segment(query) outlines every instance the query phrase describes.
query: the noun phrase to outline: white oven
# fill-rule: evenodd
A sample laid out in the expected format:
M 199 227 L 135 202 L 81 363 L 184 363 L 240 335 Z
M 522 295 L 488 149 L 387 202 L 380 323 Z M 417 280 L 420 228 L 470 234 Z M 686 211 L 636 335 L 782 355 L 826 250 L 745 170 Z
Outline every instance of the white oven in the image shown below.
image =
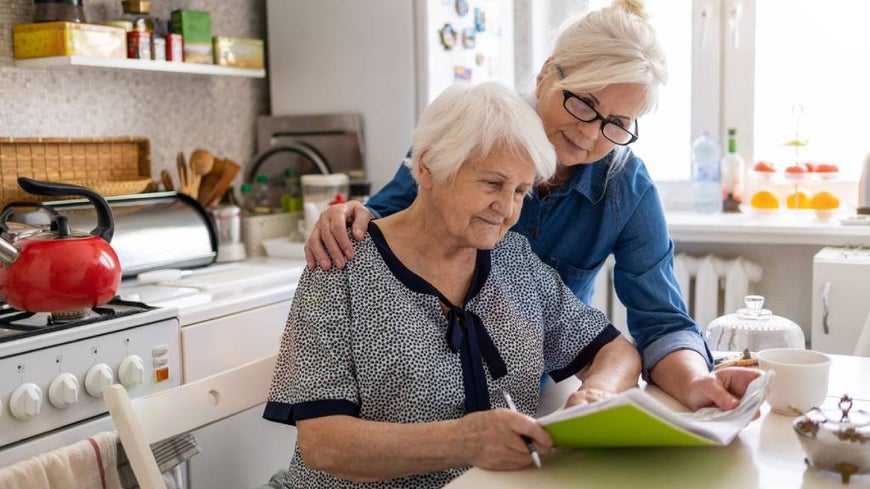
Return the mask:
M 178 307 L 181 326 L 181 345 L 184 383 L 190 382 L 271 354 L 277 351 L 295 289 L 304 267 L 304 262 L 269 258 L 251 258 L 243 262 L 201 268 L 182 278 L 149 285 L 140 285 L 130 279 L 121 286 L 123 297 L 136 298 L 152 305 L 172 305 Z M 263 485 L 274 472 L 288 466 L 295 441 L 295 428 L 276 425 L 261 418 L 263 405 L 194 432 L 202 451 L 188 462 L 188 489 L 229 488 L 251 488 Z
M 176 308 L 152 308 L 145 305 L 114 300 L 89 312 L 86 317 L 66 322 L 55 322 L 48 314 L 20 312 L 4 306 L 0 311 L 0 468 L 80 441 L 101 432 L 115 430 L 102 399 L 102 390 L 106 386 L 120 381 L 134 397 L 171 388 L 181 384 L 179 325 Z

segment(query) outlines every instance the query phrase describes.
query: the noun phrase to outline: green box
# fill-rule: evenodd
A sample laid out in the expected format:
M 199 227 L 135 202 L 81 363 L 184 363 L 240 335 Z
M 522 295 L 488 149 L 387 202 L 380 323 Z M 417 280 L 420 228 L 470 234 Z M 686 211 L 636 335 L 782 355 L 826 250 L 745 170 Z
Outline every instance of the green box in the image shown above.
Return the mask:
M 171 12 L 171 32 L 181 34 L 185 44 L 189 42 L 198 43 L 206 43 L 210 45 L 212 41 L 210 18 L 209 12 L 203 11 L 179 9 Z

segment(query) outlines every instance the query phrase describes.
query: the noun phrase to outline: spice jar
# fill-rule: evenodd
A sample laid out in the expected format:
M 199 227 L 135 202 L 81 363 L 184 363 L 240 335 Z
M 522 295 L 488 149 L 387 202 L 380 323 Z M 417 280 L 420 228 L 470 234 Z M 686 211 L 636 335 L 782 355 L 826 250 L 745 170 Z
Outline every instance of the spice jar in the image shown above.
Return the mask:
M 153 20 L 150 15 L 150 0 L 122 0 L 122 6 L 125 19 L 133 22 L 133 31 L 142 31 L 154 33 L 155 28 Z
M 34 8 L 33 23 L 46 22 L 63 21 L 84 23 L 86 20 L 83 5 L 83 0 L 33 0 Z

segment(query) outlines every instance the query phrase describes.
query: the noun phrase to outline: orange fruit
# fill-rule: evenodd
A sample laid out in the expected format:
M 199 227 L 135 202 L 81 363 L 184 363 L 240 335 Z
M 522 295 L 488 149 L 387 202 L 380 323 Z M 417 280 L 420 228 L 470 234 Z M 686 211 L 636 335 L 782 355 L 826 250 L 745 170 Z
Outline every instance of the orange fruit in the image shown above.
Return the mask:
M 779 199 L 771 192 L 766 190 L 762 190 L 755 193 L 752 197 L 750 203 L 751 207 L 758 209 L 777 209 L 779 206 Z
M 788 195 L 786 199 L 786 204 L 789 209 L 810 209 L 810 198 L 808 194 L 799 190 Z
M 840 199 L 830 192 L 826 191 L 820 191 L 813 196 L 810 200 L 810 208 L 820 210 L 835 209 L 839 207 L 840 203 Z

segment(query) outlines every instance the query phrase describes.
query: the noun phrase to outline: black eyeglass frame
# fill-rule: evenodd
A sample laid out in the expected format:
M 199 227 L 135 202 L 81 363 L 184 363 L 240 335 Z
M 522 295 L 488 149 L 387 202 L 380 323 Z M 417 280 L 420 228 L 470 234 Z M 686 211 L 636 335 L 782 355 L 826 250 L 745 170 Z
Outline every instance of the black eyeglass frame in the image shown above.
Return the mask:
M 563 89 L 563 108 L 573 117 L 581 122 L 590 123 L 601 120 L 600 132 L 609 141 L 617 145 L 624 146 L 629 145 L 637 141 L 639 137 L 639 127 L 637 117 L 634 121 L 634 132 L 630 131 L 623 126 L 618 120 L 605 118 L 601 113 L 597 111 L 590 100 Z M 587 120 L 578 116 L 568 108 L 568 100 L 575 98 L 587 106 L 595 115 L 595 116 Z M 605 133 L 605 127 L 609 124 L 613 124 L 632 137 L 626 142 L 619 142 L 615 141 Z M 560 80 L 565 78 L 561 68 L 557 66 L 556 69 Z

